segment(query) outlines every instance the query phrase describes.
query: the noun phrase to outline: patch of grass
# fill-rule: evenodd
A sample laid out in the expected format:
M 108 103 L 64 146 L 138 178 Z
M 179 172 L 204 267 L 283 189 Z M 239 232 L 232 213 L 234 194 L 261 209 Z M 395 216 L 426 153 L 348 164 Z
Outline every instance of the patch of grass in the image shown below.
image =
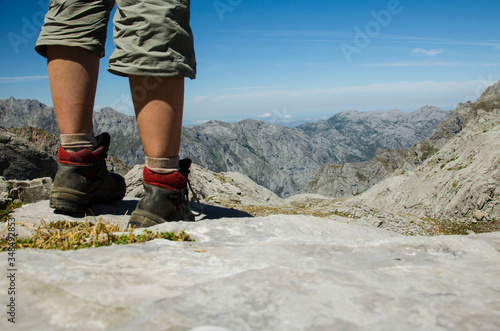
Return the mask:
M 100 218 L 95 224 L 89 221 L 81 222 L 60 221 L 48 223 L 42 220 L 41 224 L 36 228 L 36 232 L 31 238 L 25 239 L 15 238 L 14 248 L 19 249 L 27 248 L 44 249 L 75 250 L 84 248 L 116 245 L 118 244 L 122 245 L 145 242 L 157 239 L 164 239 L 174 241 L 194 241 L 190 236 L 183 231 L 177 233 L 171 232 L 155 232 L 145 229 L 142 234 L 135 235 L 132 228 L 127 229 L 128 233 L 120 235 L 114 233 L 122 231 L 117 224 L 110 224 L 102 223 Z M 4 251 L 8 250 L 9 244 L 5 236 L 0 238 L 0 251 Z
M 461 170 L 465 168 L 465 166 L 461 164 L 457 164 L 459 165 L 456 165 L 447 169 L 449 171 L 457 171 Z
M 429 145 L 424 145 L 426 146 L 422 146 L 422 161 L 426 160 L 427 159 L 431 156 L 435 154 L 438 150 L 438 149 L 433 146 Z
M 500 221 L 496 220 L 486 221 L 481 221 L 476 223 L 461 221 L 440 220 L 432 219 L 425 219 L 428 226 L 425 230 L 426 234 L 431 236 L 444 235 L 467 235 L 471 232 L 478 233 L 486 233 L 500 231 Z
M 0 210 L 0 222 L 5 222 L 9 217 L 10 213 L 12 213 L 14 209 L 21 207 L 24 204 L 21 202 L 17 202 L 15 203 L 9 203 L 5 208 Z
M 473 109 L 476 110 L 476 111 L 481 109 L 487 112 L 491 112 L 496 109 L 500 109 L 500 104 L 499 106 L 498 101 L 493 100 L 490 100 L 488 101 L 483 101 L 474 104 Z
M 356 176 L 358 180 L 358 181 L 362 182 L 366 181 L 366 176 L 365 176 L 359 172 L 356 172 Z

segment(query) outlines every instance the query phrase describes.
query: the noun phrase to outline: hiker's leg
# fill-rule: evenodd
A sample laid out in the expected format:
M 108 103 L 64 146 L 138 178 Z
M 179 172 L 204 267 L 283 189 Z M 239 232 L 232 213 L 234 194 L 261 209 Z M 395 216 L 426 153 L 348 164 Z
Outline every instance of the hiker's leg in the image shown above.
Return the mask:
M 92 132 L 92 116 L 99 64 L 99 58 L 104 56 L 107 27 L 111 11 L 114 6 L 114 0 L 67 0 L 63 1 L 51 1 L 46 14 L 42 28 L 35 47 L 36 52 L 48 59 L 48 69 L 53 102 L 61 133 L 66 134 Z
M 105 157 L 109 147 L 110 139 L 108 134 L 101 134 L 98 145 L 93 133 L 93 109 L 99 66 L 99 55 L 79 47 L 57 46 L 51 45 L 47 47 L 48 68 L 50 84 L 54 108 L 61 134 L 61 142 L 62 148 L 59 149 L 59 164 L 50 195 L 50 207 L 62 212 L 84 212 L 93 201 L 109 203 L 121 200 L 125 194 L 126 188 L 124 179 L 120 176 L 109 172 L 106 167 Z
M 194 216 L 189 207 L 187 183 L 191 161 L 179 159 L 184 92 L 184 77 L 195 78 L 196 66 L 192 33 L 189 25 L 190 11 L 188 0 L 150 0 L 146 2 L 138 0 L 116 0 L 117 10 L 114 19 L 114 40 L 116 47 L 109 61 L 109 71 L 115 74 L 129 77 L 131 92 L 140 133 L 146 157 L 146 165 L 143 170 L 144 187 L 146 192 L 131 215 L 129 225 L 133 227 L 151 226 L 169 221 L 194 221 Z
M 73 134 L 78 133 L 93 132 L 93 122 L 92 118 L 99 66 L 99 55 L 88 50 L 78 47 L 74 47 L 50 45 L 47 48 L 48 70 L 52 99 L 57 120 L 61 134 Z
M 129 78 L 132 96 L 139 129 L 143 146 L 146 156 L 153 158 L 170 158 L 179 156 L 183 112 L 184 92 L 184 77 L 166 77 L 136 76 L 130 75 Z

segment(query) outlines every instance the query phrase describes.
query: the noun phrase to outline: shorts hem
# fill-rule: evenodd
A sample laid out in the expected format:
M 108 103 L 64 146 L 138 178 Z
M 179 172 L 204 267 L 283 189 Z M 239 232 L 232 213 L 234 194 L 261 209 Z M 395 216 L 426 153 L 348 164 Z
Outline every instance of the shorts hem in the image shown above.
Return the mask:
M 174 77 L 186 77 L 192 79 L 196 79 L 196 71 L 188 67 L 188 68 L 182 65 L 160 70 L 162 69 L 153 68 L 147 69 L 143 68 L 125 67 L 118 68 L 114 67 L 109 67 L 107 70 L 111 73 L 119 76 L 128 77 L 129 75 L 146 76 L 151 76 Z
M 87 45 L 75 42 L 71 42 L 58 40 L 43 40 L 45 41 L 38 42 L 35 46 L 35 51 L 43 57 L 47 58 L 47 46 L 57 46 L 78 47 L 90 51 L 96 54 L 102 59 L 105 55 L 105 51 L 100 46 L 96 45 L 95 46 L 91 45 Z

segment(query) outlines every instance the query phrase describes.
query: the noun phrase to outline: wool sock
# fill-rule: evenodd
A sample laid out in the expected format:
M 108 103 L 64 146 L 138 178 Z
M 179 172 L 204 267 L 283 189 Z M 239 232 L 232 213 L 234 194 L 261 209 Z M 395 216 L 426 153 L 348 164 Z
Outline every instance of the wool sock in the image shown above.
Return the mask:
M 92 151 L 94 151 L 97 145 L 97 143 L 93 132 L 85 132 L 87 133 L 67 134 L 60 134 L 61 143 L 62 147 L 68 152 L 78 152 L 86 149 Z
M 146 156 L 145 158 L 146 162 L 146 167 L 153 172 L 160 174 L 170 174 L 179 171 L 179 156 L 172 157 L 168 158 L 154 158 Z

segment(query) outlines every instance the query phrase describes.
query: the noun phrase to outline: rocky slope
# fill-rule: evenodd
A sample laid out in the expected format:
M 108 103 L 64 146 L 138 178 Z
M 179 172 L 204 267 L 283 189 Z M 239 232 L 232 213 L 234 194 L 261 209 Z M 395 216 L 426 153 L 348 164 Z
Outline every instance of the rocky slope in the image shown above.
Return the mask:
M 438 127 L 430 137 L 426 138 L 407 149 L 377 149 L 374 158 L 368 161 L 342 164 L 327 164 L 312 173 L 303 192 L 308 193 L 316 193 L 338 198 L 350 197 L 361 193 L 396 172 L 404 173 L 406 171 L 415 169 L 424 161 L 435 153 L 450 140 L 458 134 L 476 114 L 475 107 L 470 101 L 463 104 L 459 104 L 455 110 L 447 119 L 440 123 Z
M 0 125 L 6 128 L 28 127 L 29 126 L 39 128 L 46 132 L 51 133 L 57 136 L 59 132 L 53 108 L 41 103 L 36 100 L 24 99 L 16 99 L 12 97 L 8 99 L 0 99 Z
M 415 170 L 389 177 L 366 192 L 352 200 L 352 204 L 361 204 L 379 209 L 389 209 L 402 214 L 410 214 L 423 218 L 447 220 L 454 222 L 500 220 L 500 170 L 498 166 L 500 161 L 500 82 L 487 89 L 481 97 L 473 104 L 459 106 L 462 112 L 467 110 L 468 118 L 464 123 L 464 127 L 456 136 L 452 138 L 438 151 Z
M 231 205 L 240 207 L 245 206 L 283 207 L 288 205 L 280 198 L 276 194 L 265 188 L 257 184 L 248 177 L 242 174 L 233 172 L 224 173 L 215 173 L 209 170 L 194 164 L 191 167 L 191 172 L 189 176 L 191 185 L 201 202 L 216 205 L 227 207 Z M 136 165 L 133 169 L 126 174 L 125 178 L 127 185 L 127 191 L 126 196 L 138 198 L 144 196 L 144 191 L 142 177 L 142 172 L 144 165 Z
M 392 174 L 397 170 L 403 171 L 415 168 L 418 163 L 418 158 L 408 150 L 386 149 L 378 149 L 374 158 L 365 162 L 338 164 L 329 164 L 325 165 L 313 172 L 306 185 L 303 193 L 313 193 L 338 198 L 344 198 L 358 195 Z
M 439 123 L 450 114 L 429 105 L 411 113 L 407 113 L 395 110 L 387 112 L 371 112 L 363 113 L 352 111 L 338 114 L 327 120 L 303 124 L 295 128 L 289 128 L 260 121 L 247 120 L 236 123 L 226 123 L 218 121 L 212 121 L 199 126 L 184 128 L 181 151 L 183 156 L 191 158 L 196 163 L 215 172 L 232 171 L 245 174 L 257 182 L 283 197 L 288 196 L 303 189 L 312 171 L 328 163 L 341 163 L 368 160 L 372 158 L 378 148 L 405 148 L 429 136 Z M 94 114 L 96 132 L 108 131 L 112 136 L 111 155 L 119 158 L 130 165 L 143 163 L 144 153 L 141 144 L 135 119 L 117 112 L 108 107 Z M 29 124 L 54 134 L 58 133 L 53 114 L 48 107 L 31 100 L 19 100 L 11 99 L 0 99 L 0 118 L 6 127 L 14 127 Z M 43 121 L 35 122 L 43 116 Z M 19 114 L 18 118 L 12 114 Z

